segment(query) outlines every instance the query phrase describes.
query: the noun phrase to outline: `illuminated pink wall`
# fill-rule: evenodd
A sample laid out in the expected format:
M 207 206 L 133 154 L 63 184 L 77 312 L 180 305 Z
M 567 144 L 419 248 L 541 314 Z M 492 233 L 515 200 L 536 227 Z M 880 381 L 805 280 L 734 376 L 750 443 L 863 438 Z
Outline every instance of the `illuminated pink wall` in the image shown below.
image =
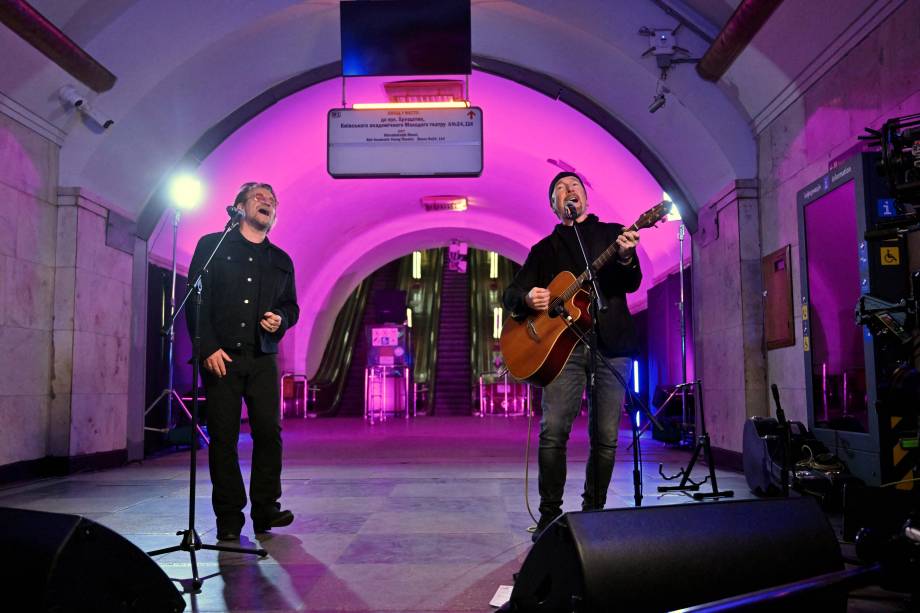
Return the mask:
M 359 281 L 381 265 L 412 250 L 448 244 L 454 238 L 522 262 L 530 246 L 550 231 L 555 222 L 547 201 L 548 182 L 559 169 L 546 161 L 551 158 L 571 164 L 590 181 L 589 205 L 602 219 L 628 223 L 662 198 L 661 188 L 637 159 L 605 131 L 570 107 L 510 81 L 482 73 L 473 73 L 470 88 L 472 103 L 484 109 L 484 171 L 480 177 L 469 179 L 386 179 L 334 180 L 326 173 L 326 112 L 341 105 L 342 82 L 337 79 L 310 88 L 278 102 L 232 135 L 203 162 L 199 172 L 208 189 L 204 206 L 183 216 L 178 247 L 180 267 L 186 266 L 199 236 L 222 228 L 226 217 L 224 211 L 241 183 L 255 179 L 273 184 L 279 196 L 279 222 L 270 237 L 294 257 L 302 319 L 285 346 L 285 368 L 313 374 L 339 307 Z M 640 255 L 645 273 L 645 285 L 632 298 L 633 308 L 644 306 L 647 287 L 677 265 L 676 223 L 643 232 Z M 426 213 L 419 204 L 420 197 L 434 194 L 461 194 L 470 197 L 470 208 L 464 212 Z M 347 84 L 348 103 L 385 100 L 381 79 L 350 79 Z M 171 230 L 161 220 L 150 253 L 158 262 L 169 262 Z

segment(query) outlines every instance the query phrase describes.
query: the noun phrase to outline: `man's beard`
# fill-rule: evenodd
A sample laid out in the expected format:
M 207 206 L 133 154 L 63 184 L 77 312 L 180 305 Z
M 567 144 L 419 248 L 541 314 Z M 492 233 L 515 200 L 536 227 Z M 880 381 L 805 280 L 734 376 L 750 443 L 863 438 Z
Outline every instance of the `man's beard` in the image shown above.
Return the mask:
M 253 217 L 247 220 L 250 225 L 256 230 L 260 232 L 266 232 L 270 229 L 271 225 L 270 223 L 264 223 L 261 219 Z

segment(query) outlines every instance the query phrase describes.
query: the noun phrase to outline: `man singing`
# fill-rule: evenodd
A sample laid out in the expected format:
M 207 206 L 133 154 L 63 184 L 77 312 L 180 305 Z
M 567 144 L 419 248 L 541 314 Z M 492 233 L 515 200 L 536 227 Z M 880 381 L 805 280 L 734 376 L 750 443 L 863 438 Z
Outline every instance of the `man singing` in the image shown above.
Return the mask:
M 286 331 L 297 322 L 299 315 L 295 289 L 293 262 L 287 254 L 268 240 L 267 235 L 275 223 L 278 203 L 272 187 L 265 183 L 245 183 L 235 198 L 234 205 L 243 214 L 239 227 L 228 234 L 204 274 L 200 324 L 202 371 L 207 402 L 210 474 L 213 486 L 212 500 L 219 540 L 238 540 L 245 521 L 243 512 L 247 499 L 237 453 L 241 416 L 241 399 L 245 399 L 253 443 L 250 486 L 251 517 L 256 534 L 293 522 L 293 512 L 280 509 L 282 454 L 279 395 L 279 377 L 276 359 L 278 345 Z M 221 232 L 201 237 L 194 253 L 189 271 L 189 280 L 194 280 L 219 240 Z M 189 309 L 189 332 L 194 336 L 194 309 Z
M 600 222 L 595 215 L 587 213 L 587 195 L 581 178 L 573 172 L 561 172 L 550 182 L 549 195 L 551 207 L 560 221 L 551 234 L 537 243 L 530 251 L 524 264 L 503 296 L 505 308 L 515 316 L 523 316 L 532 311 L 546 311 L 552 298 L 546 288 L 559 272 L 568 271 L 578 276 L 586 267 L 572 224 L 577 223 L 590 262 L 612 244 L 617 244 L 617 257 L 598 271 L 597 281 L 609 310 L 598 315 L 598 350 L 627 381 L 631 359 L 637 352 L 637 331 L 627 307 L 625 295 L 639 288 L 641 273 L 635 251 L 639 238 L 637 232 L 624 230 L 621 224 Z M 533 540 L 561 513 L 566 475 L 566 447 L 573 422 L 579 411 L 588 375 L 589 349 L 581 342 L 575 349 L 559 376 L 543 390 L 538 466 L 539 470 L 540 516 Z M 582 498 L 582 510 L 603 509 L 613 469 L 620 413 L 625 391 L 611 372 L 598 360 L 596 370 L 597 406 L 589 405 L 589 411 L 597 416 L 598 432 L 589 432 L 591 448 Z M 566 204 L 575 206 L 574 223 L 566 210 Z

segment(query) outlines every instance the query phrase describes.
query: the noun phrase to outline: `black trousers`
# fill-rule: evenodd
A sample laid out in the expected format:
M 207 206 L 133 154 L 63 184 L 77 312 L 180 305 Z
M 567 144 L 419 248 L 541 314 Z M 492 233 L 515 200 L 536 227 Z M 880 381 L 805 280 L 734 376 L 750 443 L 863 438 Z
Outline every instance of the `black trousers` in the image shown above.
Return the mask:
M 278 369 L 275 354 L 260 354 L 246 349 L 239 351 L 226 351 L 233 361 L 226 364 L 227 376 L 219 377 L 202 368 L 207 401 L 207 421 L 210 440 L 209 450 L 209 468 L 213 488 L 212 503 L 219 530 L 241 529 L 245 522 L 243 511 L 247 500 L 237 452 L 241 418 L 241 400 L 245 398 L 253 443 L 250 486 L 251 518 L 255 521 L 268 518 L 280 509 L 282 454 Z

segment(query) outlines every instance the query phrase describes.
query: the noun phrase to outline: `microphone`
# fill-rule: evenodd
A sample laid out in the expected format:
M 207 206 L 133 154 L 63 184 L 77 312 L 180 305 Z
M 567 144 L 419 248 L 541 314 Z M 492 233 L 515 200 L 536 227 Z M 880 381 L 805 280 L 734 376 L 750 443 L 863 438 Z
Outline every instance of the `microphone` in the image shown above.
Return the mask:
M 574 200 L 567 200 L 564 206 L 569 218 L 574 221 L 578 216 L 577 208 Z
M 246 215 L 243 211 L 237 207 L 233 206 L 227 206 L 226 211 L 230 217 L 231 221 L 237 221 L 242 219 Z

